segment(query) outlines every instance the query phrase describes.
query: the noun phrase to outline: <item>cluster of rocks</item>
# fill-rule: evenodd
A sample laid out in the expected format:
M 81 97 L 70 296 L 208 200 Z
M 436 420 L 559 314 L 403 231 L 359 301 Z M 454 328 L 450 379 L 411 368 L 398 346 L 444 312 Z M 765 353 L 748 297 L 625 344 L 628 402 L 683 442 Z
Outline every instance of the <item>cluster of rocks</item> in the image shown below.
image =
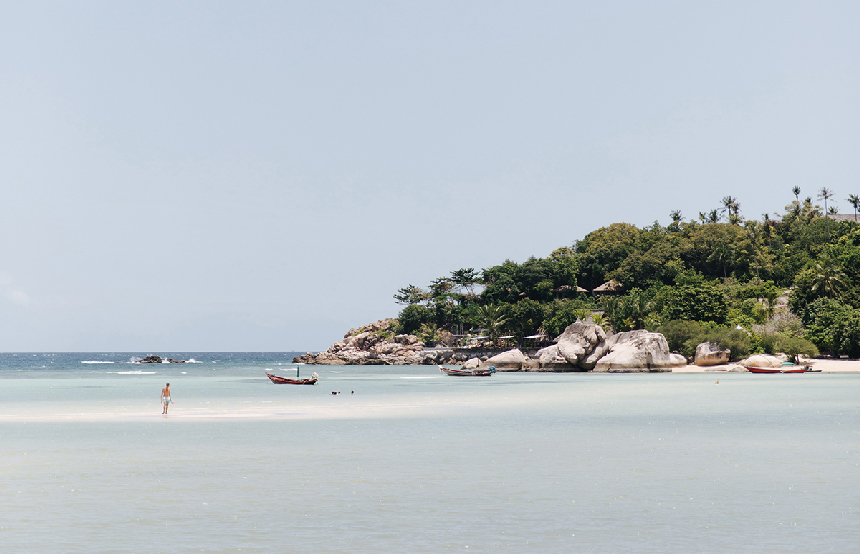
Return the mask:
M 316 354 L 310 353 L 294 358 L 294 363 L 325 365 L 427 365 L 457 363 L 454 352 L 450 350 L 426 350 L 423 342 L 415 335 L 407 334 L 394 335 L 394 331 L 398 320 L 389 318 L 353 329 L 346 333 L 343 339 L 329 347 L 326 351 Z
M 665 337 L 661 334 L 640 330 L 618 333 L 607 337 L 603 329 L 596 324 L 578 322 L 571 325 L 556 339 L 556 343 L 531 355 L 515 349 L 490 357 L 469 358 L 467 354 L 450 350 L 427 350 L 418 338 L 412 335 L 394 335 L 392 331 L 397 323 L 395 319 L 386 319 L 351 330 L 345 335 L 343 340 L 332 345 L 327 351 L 316 354 L 308 353 L 293 359 L 297 363 L 332 365 L 423 365 L 464 363 L 464 369 L 493 366 L 500 371 L 583 371 L 606 372 L 645 372 L 668 371 L 688 364 L 684 356 L 670 353 Z
M 540 350 L 530 357 L 516 349 L 502 353 L 482 361 L 475 359 L 467 361 L 466 368 L 495 366 L 498 371 L 582 371 L 605 372 L 653 372 L 670 371 L 674 368 L 686 366 L 687 362 L 683 356 L 670 353 L 665 337 L 661 334 L 640 330 L 618 333 L 608 337 L 599 325 L 577 322 L 567 327 L 553 345 Z
M 161 363 L 165 362 L 170 363 L 186 363 L 186 360 L 177 360 L 170 358 L 165 359 L 167 360 L 162 360 L 161 356 L 154 355 L 150 355 L 138 361 L 138 363 Z
M 310 353 L 294 358 L 295 363 L 326 365 L 416 365 L 463 364 L 464 369 L 488 368 L 493 365 L 497 371 L 538 371 L 565 372 L 569 371 L 616 372 L 667 372 L 687 365 L 687 359 L 679 354 L 670 353 L 666 339 L 662 334 L 643 330 L 624 332 L 607 336 L 601 327 L 592 323 L 577 322 L 567 327 L 552 345 L 529 355 L 515 348 L 492 356 L 471 357 L 464 351 L 448 349 L 427 349 L 417 336 L 404 334 L 394 335 L 397 319 L 384 319 L 349 331 L 342 340 L 332 345 L 327 351 L 316 354 Z M 778 367 L 787 360 L 786 356 L 755 355 L 736 364 L 729 364 L 731 351 L 720 349 L 717 344 L 707 342 L 698 345 L 693 363 L 698 366 L 721 366 L 720 371 L 746 371 L 744 366 L 767 367 Z M 157 356 L 149 356 L 140 363 L 156 363 L 162 360 Z

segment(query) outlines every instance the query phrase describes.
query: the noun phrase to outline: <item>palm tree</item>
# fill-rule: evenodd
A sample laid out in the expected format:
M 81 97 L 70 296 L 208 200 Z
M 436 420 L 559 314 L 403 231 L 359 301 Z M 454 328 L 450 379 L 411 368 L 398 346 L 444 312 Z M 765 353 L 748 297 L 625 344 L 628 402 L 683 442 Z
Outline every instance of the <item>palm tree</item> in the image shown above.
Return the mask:
M 799 204 L 799 195 L 801 191 L 800 187 L 798 186 L 796 186 L 792 188 L 792 192 L 795 196 L 796 198 L 796 200 Z
M 717 209 L 713 209 L 715 210 L 711 210 L 708 214 L 708 222 L 711 223 L 717 223 L 719 220 L 719 213 Z
M 727 212 L 730 223 L 737 224 L 739 221 L 738 214 L 740 205 L 737 201 L 737 199 L 731 196 L 727 196 L 722 199 L 723 206 L 723 210 Z
M 829 219 L 827 216 L 827 201 L 832 198 L 834 194 L 832 190 L 826 187 L 822 187 L 819 192 L 818 198 L 824 200 L 825 215 L 827 232 L 828 242 L 830 241 L 829 223 Z
M 811 290 L 816 293 L 820 292 L 829 298 L 833 298 L 841 296 L 841 291 L 845 286 L 846 275 L 842 271 L 839 265 L 828 258 L 824 258 L 821 262 L 816 262 L 814 280 Z
M 854 194 L 850 194 L 848 199 L 849 203 L 853 206 L 854 210 L 854 217 L 855 223 L 857 220 L 857 212 L 860 207 L 860 197 Z
M 477 307 L 476 314 L 476 323 L 485 330 L 491 341 L 495 342 L 500 332 L 503 325 L 507 323 L 507 319 L 504 315 L 504 308 L 500 305 L 484 305 Z

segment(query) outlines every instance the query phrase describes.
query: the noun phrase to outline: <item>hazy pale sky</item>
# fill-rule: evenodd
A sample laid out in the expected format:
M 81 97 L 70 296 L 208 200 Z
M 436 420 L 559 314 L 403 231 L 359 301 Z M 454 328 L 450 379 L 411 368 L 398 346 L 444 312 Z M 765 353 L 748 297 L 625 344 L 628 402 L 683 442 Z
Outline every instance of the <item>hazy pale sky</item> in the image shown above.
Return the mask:
M 796 184 L 809 197 L 824 185 L 832 189 L 843 214 L 852 211 L 845 198 L 860 191 L 860 2 L 478 2 L 222 2 L 208 1 L 2 2 L 0 15 L 0 351 L 319 350 L 340 339 L 349 328 L 399 313 L 392 296 L 402 285 L 425 285 L 453 270 L 542 257 L 611 222 L 669 223 L 669 211 L 679 208 L 687 219 L 717 207 L 725 195 L 737 196 L 745 218 L 783 210 Z

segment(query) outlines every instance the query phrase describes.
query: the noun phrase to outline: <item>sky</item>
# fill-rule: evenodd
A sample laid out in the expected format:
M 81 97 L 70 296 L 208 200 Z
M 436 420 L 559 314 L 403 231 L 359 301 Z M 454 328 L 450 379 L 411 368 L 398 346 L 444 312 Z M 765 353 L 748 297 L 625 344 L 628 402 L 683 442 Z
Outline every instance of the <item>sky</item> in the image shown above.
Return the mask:
M 798 185 L 803 198 L 830 187 L 842 213 L 852 213 L 846 197 L 860 191 L 860 2 L 722 2 L 291 1 L 58 1 L 9 1 L 0 4 L 0 351 L 316 351 L 325 349 L 354 327 L 399 313 L 392 294 L 409 283 L 422 286 L 459 268 L 479 268 L 546 255 L 609 223 L 667 224 L 674 209 L 690 220 L 734 195 L 746 219 L 781 212 Z

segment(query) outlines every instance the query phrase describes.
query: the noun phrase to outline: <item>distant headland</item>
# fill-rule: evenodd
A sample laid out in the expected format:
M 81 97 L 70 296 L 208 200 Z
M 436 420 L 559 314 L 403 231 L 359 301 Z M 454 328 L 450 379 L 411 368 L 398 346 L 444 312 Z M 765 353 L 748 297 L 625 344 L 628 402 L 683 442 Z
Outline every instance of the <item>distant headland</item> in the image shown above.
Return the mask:
M 465 267 L 432 281 L 426 288 L 409 284 L 395 292 L 394 301 L 404 306 L 398 316 L 355 328 L 324 352 L 296 357 L 297 362 L 315 364 L 463 364 L 493 360 L 497 368 L 511 366 L 533 371 L 610 371 L 623 368 L 656 371 L 687 363 L 703 363 L 707 356 L 724 361 L 739 361 L 754 354 L 837 358 L 860 358 L 860 203 L 857 195 L 848 195 L 855 214 L 835 214 L 833 191 L 823 187 L 816 194 L 823 207 L 808 197 L 801 200 L 799 187 L 794 187 L 782 214 L 765 214 L 759 219 L 743 218 L 738 199 L 727 195 L 720 206 L 687 221 L 678 210 L 670 212 L 671 224 L 642 227 L 620 222 L 596 230 L 543 258 L 532 257 L 520 264 L 509 260 L 481 271 Z

